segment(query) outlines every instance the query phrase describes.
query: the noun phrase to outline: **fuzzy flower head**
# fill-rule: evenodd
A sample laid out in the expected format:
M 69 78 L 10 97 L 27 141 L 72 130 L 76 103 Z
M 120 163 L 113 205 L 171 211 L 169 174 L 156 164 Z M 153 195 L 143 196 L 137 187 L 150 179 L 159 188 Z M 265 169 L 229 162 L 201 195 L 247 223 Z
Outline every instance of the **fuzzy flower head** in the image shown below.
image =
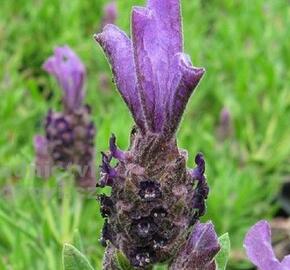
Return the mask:
M 54 52 L 53 56 L 49 57 L 43 65 L 43 69 L 54 76 L 57 80 L 64 93 L 63 102 L 66 110 L 71 111 L 79 109 L 82 104 L 83 99 L 84 95 L 84 85 L 86 73 L 85 68 L 83 64 L 79 58 L 67 45 L 63 47 L 57 47 Z
M 105 220 L 102 242 L 107 245 L 104 263 L 104 270 L 114 269 L 114 254 L 120 251 L 125 255 L 134 269 L 151 269 L 155 263 L 173 262 L 177 254 L 187 260 L 179 259 L 170 269 L 214 269 L 213 255 L 201 254 L 199 249 L 205 242 L 199 241 L 204 235 L 198 236 L 200 229 L 206 228 L 205 233 L 212 236 L 210 226 L 203 227 L 198 225 L 191 238 L 188 233 L 205 212 L 205 201 L 209 192 L 205 175 L 205 162 L 201 153 L 196 156 L 196 168 L 189 171 L 186 166 L 187 153 L 178 148 L 175 134 L 189 98 L 203 75 L 205 69 L 193 67 L 188 56 L 183 53 L 183 47 L 180 8 L 180 0 L 148 0 L 146 7 L 134 7 L 132 13 L 132 40 L 116 26 L 110 24 L 105 26 L 103 32 L 95 36 L 96 41 L 101 45 L 111 65 L 117 88 L 128 107 L 136 124 L 131 133 L 129 150 L 125 152 L 117 147 L 115 135 L 111 137 L 109 153 L 103 153 L 99 187 L 111 186 L 111 197 L 100 197 L 101 211 Z M 188 268 L 192 264 L 191 255 L 204 260 L 202 265 L 196 263 L 194 268 Z M 113 159 L 118 160 L 117 166 L 110 164 Z M 181 251 L 185 246 L 187 251 Z M 183 262 L 187 268 L 182 268 Z
M 104 29 L 102 33 L 95 35 L 95 39 L 103 48 L 107 56 L 112 67 L 117 87 L 124 100 L 129 108 L 138 127 L 144 133 L 148 132 L 161 134 L 168 138 L 172 138 L 177 129 L 186 105 L 193 91 L 199 82 L 204 72 L 204 68 L 197 68 L 192 65 L 188 55 L 183 53 L 183 45 L 180 10 L 180 0 L 148 0 L 147 7 L 134 7 L 132 13 L 132 40 L 117 27 L 109 24 Z
M 248 258 L 252 261 L 253 264 L 257 266 L 259 270 L 290 270 L 290 255 L 285 257 L 281 262 L 276 258 L 271 242 L 271 231 L 269 223 L 266 221 L 260 221 L 253 226 L 249 231 L 245 237 L 244 246 L 246 250 Z

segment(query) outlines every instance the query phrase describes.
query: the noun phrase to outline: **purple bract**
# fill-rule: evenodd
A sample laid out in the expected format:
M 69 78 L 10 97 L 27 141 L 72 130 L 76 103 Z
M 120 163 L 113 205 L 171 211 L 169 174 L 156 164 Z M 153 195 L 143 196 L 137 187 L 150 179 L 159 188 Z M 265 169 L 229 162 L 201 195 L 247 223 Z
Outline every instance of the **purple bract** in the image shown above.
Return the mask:
M 48 58 L 46 62 L 43 65 L 44 70 L 51 74 L 56 78 L 64 93 L 64 97 L 63 100 L 66 110 L 74 110 L 79 108 L 82 104 L 83 99 L 84 95 L 84 86 L 86 74 L 84 65 L 78 57 L 67 45 L 63 47 L 57 47 L 54 52 L 54 55 Z
M 149 0 L 146 8 L 134 7 L 132 14 L 132 40 L 122 31 L 117 27 L 113 25 L 108 25 L 104 28 L 103 32 L 95 36 L 96 40 L 103 48 L 107 55 L 112 67 L 118 89 L 129 108 L 133 116 L 136 123 L 143 133 L 147 131 L 155 133 L 161 133 L 167 137 L 173 136 L 177 128 L 186 105 L 192 92 L 199 82 L 204 72 L 204 68 L 199 68 L 193 67 L 188 56 L 182 52 L 183 48 L 180 11 L 180 4 L 178 0 Z
M 281 262 L 277 259 L 274 253 L 271 242 L 271 229 L 269 223 L 263 220 L 255 224 L 248 232 L 245 238 L 244 242 L 244 246 L 247 252 L 247 255 L 253 264 L 257 266 L 259 270 L 290 270 L 290 255 L 285 257 Z

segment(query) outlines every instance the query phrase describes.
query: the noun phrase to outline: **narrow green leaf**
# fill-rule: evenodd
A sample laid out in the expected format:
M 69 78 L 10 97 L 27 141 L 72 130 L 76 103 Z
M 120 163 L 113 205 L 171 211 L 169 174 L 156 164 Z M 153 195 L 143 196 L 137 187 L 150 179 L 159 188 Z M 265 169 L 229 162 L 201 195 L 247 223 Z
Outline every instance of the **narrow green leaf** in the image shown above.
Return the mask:
M 94 270 L 93 268 L 86 257 L 78 250 L 73 246 L 69 244 L 65 244 L 63 250 L 62 259 L 63 257 L 63 269 L 66 270 Z
M 121 251 L 118 251 L 116 254 L 116 260 L 118 264 L 118 266 L 120 269 L 121 270 L 134 270 L 134 269 L 131 265 L 129 261 L 124 255 Z
M 230 253 L 230 240 L 229 235 L 230 234 L 226 233 L 219 237 L 219 242 L 221 246 L 221 250 L 220 251 L 216 257 L 216 261 L 218 266 L 218 270 L 226 270 L 226 268 Z

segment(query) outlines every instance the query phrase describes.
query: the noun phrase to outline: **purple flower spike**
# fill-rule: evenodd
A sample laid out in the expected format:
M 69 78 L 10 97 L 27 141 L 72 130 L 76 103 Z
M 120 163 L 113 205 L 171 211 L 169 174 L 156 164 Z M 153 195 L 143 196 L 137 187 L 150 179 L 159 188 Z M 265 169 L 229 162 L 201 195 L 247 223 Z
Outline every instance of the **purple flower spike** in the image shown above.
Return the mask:
M 224 107 L 221 111 L 220 113 L 219 126 L 218 124 L 217 134 L 220 141 L 223 141 L 230 137 L 233 133 L 233 126 L 231 114 L 228 108 Z
M 51 161 L 50 156 L 48 150 L 48 144 L 46 138 L 40 135 L 36 135 L 34 138 L 34 146 L 36 157 L 35 163 L 37 176 L 44 178 L 48 178 L 50 176 L 51 172 Z
M 209 190 L 205 175 L 205 161 L 201 153 L 196 156 L 196 167 L 193 171 L 186 168 L 187 156 L 186 151 L 179 149 L 175 134 L 189 98 L 203 75 L 205 69 L 193 67 L 188 56 L 183 53 L 183 47 L 180 8 L 180 0 L 148 0 L 145 8 L 135 7 L 132 12 L 132 39 L 114 25 L 110 24 L 105 26 L 102 33 L 95 35 L 95 39 L 103 49 L 111 65 L 117 88 L 128 107 L 136 124 L 132 130 L 129 149 L 124 153 L 117 148 L 115 135 L 110 138 L 110 156 L 103 156 L 102 174 L 99 186 L 107 185 L 111 187 L 110 203 L 117 207 L 106 216 L 106 225 L 102 235 L 107 244 L 106 254 L 104 258 L 104 270 L 115 270 L 115 256 L 117 252 L 123 253 L 134 269 L 153 269 L 154 264 L 176 261 L 176 269 L 192 270 L 190 257 L 186 262 L 187 268 L 180 267 L 179 261 L 176 257 L 190 241 L 189 232 L 206 210 L 205 203 Z M 198 249 L 197 253 L 190 251 L 187 257 L 194 256 L 204 263 L 204 268 L 198 264 L 195 269 L 214 269 L 215 265 L 213 261 L 215 238 L 207 236 L 211 234 L 210 225 L 204 236 L 214 242 L 204 240 L 200 245 L 190 247 L 189 250 Z M 110 165 L 111 157 L 119 161 L 113 169 Z M 107 209 L 102 201 L 103 208 Z
M 64 96 L 63 100 L 64 104 L 66 110 L 71 111 L 77 109 L 79 109 L 82 104 L 83 99 L 84 95 L 84 86 L 85 78 L 86 74 L 84 66 L 79 57 L 67 46 L 56 48 L 53 56 L 49 57 L 43 65 L 44 70 L 53 75 L 57 80 L 64 92 Z
M 183 249 L 172 264 L 169 270 L 178 270 L 182 269 L 187 270 L 212 270 L 216 269 L 216 265 L 214 259 L 215 255 L 219 252 L 220 248 L 217 236 L 212 223 L 208 223 L 204 224 L 200 223 L 197 223 L 194 228 L 189 238 L 187 243 Z
M 81 61 L 73 51 L 67 46 L 56 48 L 53 55 L 44 63 L 43 67 L 46 71 L 55 76 L 63 91 L 63 100 L 64 110 L 60 112 L 49 110 L 46 117 L 45 126 L 45 132 L 46 138 L 37 138 L 36 143 L 36 149 L 42 150 L 41 145 L 46 145 L 46 151 L 52 166 L 66 170 L 70 170 L 74 173 L 77 184 L 81 187 L 88 188 L 96 185 L 95 173 L 95 148 L 94 144 L 96 129 L 94 124 L 91 119 L 91 110 L 89 105 L 83 104 L 85 76 L 85 68 Z M 37 159 L 40 155 L 37 150 Z
M 110 2 L 104 6 L 103 10 L 103 14 L 102 25 L 102 29 L 105 25 L 110 24 L 114 24 L 116 21 L 118 15 L 117 6 L 115 1 L 112 1 Z
M 149 0 L 146 8 L 134 7 L 132 14 L 132 41 L 128 38 L 126 34 L 113 25 L 107 25 L 102 32 L 94 37 L 105 51 L 112 67 L 116 82 L 117 87 L 132 113 L 137 126 L 141 129 L 143 133 L 147 131 L 162 134 L 166 137 L 171 138 L 177 129 L 186 105 L 194 89 L 199 82 L 204 72 L 204 68 L 197 68 L 193 67 L 188 56 L 182 52 L 183 48 L 181 23 L 180 8 L 179 0 Z
M 269 223 L 263 220 L 254 225 L 248 232 L 245 238 L 244 244 L 245 250 L 246 248 L 247 255 L 253 264 L 257 266 L 259 270 L 290 270 L 290 255 L 285 257 L 281 262 L 277 259 L 274 253 L 271 243 L 271 229 Z

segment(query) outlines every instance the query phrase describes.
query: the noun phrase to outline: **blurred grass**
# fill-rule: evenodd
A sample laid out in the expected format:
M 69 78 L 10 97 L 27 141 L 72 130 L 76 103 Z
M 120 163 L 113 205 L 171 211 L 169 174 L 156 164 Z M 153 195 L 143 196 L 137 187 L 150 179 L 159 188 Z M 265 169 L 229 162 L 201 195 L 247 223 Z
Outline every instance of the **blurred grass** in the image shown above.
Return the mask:
M 199 151 L 204 152 L 207 163 L 207 173 L 211 189 L 206 219 L 213 219 L 219 234 L 229 231 L 235 254 L 239 254 L 245 231 L 260 218 L 271 218 L 275 207 L 275 197 L 284 176 L 289 174 L 290 133 L 289 52 L 290 8 L 288 0 L 258 0 L 254 1 L 246 0 L 183 0 L 185 50 L 191 57 L 194 65 L 206 67 L 207 73 L 189 104 L 178 134 L 179 145 L 189 151 L 189 166 L 193 166 L 194 155 Z M 59 0 L 1 0 L 0 7 L 0 186 L 0 269 L 61 269 L 61 251 L 63 243 L 68 242 L 74 244 L 89 257 L 96 270 L 101 268 L 102 249 L 98 243 L 102 221 L 98 213 L 98 206 L 93 195 L 88 198 L 76 191 L 70 182 L 68 175 L 59 174 L 49 181 L 44 182 L 31 176 L 32 169 L 28 166 L 34 159 L 32 140 L 34 134 L 42 131 L 42 121 L 49 107 L 58 108 L 60 92 L 54 80 L 41 70 L 41 66 L 56 45 L 69 44 L 80 56 L 88 69 L 87 95 L 86 100 L 93 108 L 93 116 L 98 129 L 96 141 L 99 162 L 99 152 L 107 150 L 109 135 L 114 132 L 121 148 L 126 148 L 132 121 L 126 108 L 111 84 L 108 91 L 100 88 L 100 76 L 104 71 L 111 77 L 109 67 L 103 54 L 92 38 L 93 33 L 99 30 L 103 1 Z M 216 131 L 220 110 L 225 106 L 229 109 L 233 117 L 234 136 L 222 143 L 217 140 Z M 131 6 L 145 3 L 141 1 L 118 1 L 119 15 L 118 24 L 129 32 L 129 19 Z M 229 269 L 246 269 L 247 263 L 239 262 L 234 255 Z M 51 97 L 47 103 L 46 97 Z

